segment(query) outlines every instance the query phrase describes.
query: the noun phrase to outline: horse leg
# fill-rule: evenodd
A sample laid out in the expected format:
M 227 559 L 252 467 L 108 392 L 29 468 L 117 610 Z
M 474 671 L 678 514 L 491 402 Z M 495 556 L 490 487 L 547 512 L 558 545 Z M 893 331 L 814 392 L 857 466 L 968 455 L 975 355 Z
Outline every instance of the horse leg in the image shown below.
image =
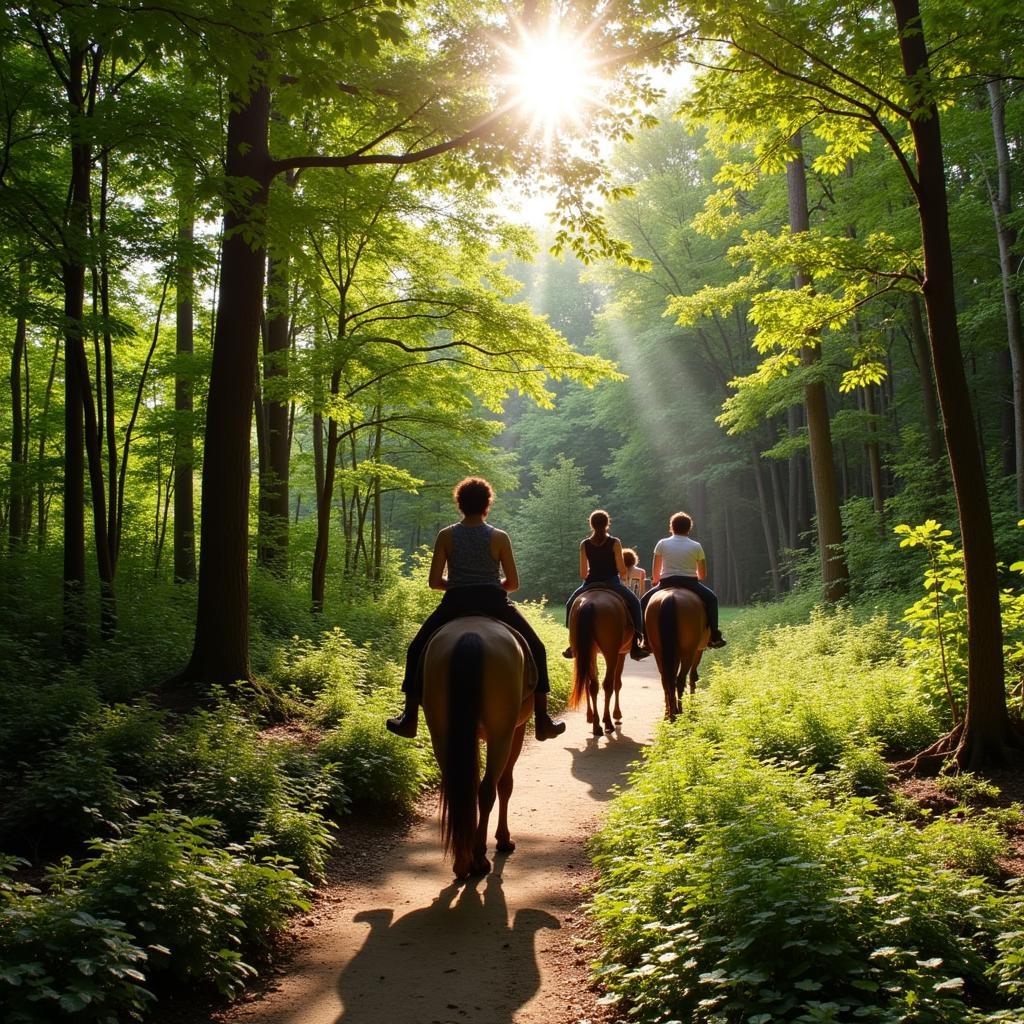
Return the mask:
M 497 828 L 495 834 L 497 851 L 501 853 L 512 853 L 515 849 L 515 843 L 511 840 L 508 824 L 508 807 L 514 785 L 514 767 L 521 753 L 525 734 L 525 724 L 518 726 L 514 734 L 507 764 L 497 786 L 499 813 Z
M 618 661 L 618 652 L 609 652 L 604 654 L 605 666 L 605 671 L 602 683 L 602 687 L 604 695 L 604 709 L 603 720 L 604 732 L 608 734 L 615 732 L 611 714 L 611 701 L 614 685 L 615 668 Z
M 491 864 L 486 855 L 489 818 L 496 798 L 497 780 L 504 772 L 510 756 L 514 732 L 487 740 L 487 762 L 486 769 L 478 787 L 478 818 L 469 873 L 475 875 L 486 875 L 491 869 Z
M 623 652 L 618 655 L 614 679 L 614 703 L 613 718 L 616 723 L 621 723 L 622 717 L 620 702 L 620 694 L 622 683 L 622 675 L 627 654 Z
M 595 737 L 602 736 L 602 731 L 599 714 L 598 703 L 599 682 L 598 678 L 597 653 L 595 652 L 592 659 L 588 684 L 588 720 L 592 725 L 592 732 Z
M 696 690 L 696 684 L 699 680 L 698 668 L 703 654 L 703 649 L 698 649 L 695 655 L 689 674 L 689 683 L 690 693 L 694 694 Z

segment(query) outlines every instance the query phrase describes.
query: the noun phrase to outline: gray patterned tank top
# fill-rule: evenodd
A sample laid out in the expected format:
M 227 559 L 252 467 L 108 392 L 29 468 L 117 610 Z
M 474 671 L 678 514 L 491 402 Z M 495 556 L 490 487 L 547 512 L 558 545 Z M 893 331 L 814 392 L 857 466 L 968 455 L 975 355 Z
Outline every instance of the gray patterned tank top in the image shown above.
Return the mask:
M 474 526 L 469 526 L 459 523 L 452 526 L 452 551 L 447 563 L 448 575 L 448 589 L 470 586 L 489 585 L 500 586 L 500 566 L 491 553 L 492 527 L 485 523 Z

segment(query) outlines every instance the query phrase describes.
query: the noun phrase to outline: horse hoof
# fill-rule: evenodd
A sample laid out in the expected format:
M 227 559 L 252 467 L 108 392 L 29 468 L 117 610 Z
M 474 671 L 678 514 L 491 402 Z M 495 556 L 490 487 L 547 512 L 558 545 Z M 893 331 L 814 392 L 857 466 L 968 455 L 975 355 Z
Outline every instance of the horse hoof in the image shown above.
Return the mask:
M 595 721 L 593 729 L 593 737 L 601 737 L 603 734 L 601 727 L 599 723 Z
M 483 857 L 473 863 L 470 873 L 472 876 L 479 877 L 485 876 L 491 872 L 491 862 L 485 857 Z
M 509 854 L 513 853 L 516 848 L 515 842 L 510 839 L 498 840 L 496 844 L 496 851 L 500 853 Z
M 606 721 L 604 724 L 604 732 L 607 734 L 611 734 L 615 731 L 614 726 L 611 721 Z
M 592 723 L 594 719 L 593 713 L 588 707 L 587 714 L 587 720 L 586 718 L 588 724 Z

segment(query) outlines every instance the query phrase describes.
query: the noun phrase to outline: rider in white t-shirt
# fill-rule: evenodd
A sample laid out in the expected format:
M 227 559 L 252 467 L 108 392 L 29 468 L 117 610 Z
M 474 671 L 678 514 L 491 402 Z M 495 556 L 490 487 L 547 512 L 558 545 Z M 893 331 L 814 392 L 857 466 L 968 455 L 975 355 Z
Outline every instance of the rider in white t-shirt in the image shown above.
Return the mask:
M 641 600 L 644 611 L 652 595 L 660 589 L 679 587 L 691 590 L 700 596 L 705 605 L 711 638 L 708 646 L 718 648 L 726 644 L 719 627 L 717 595 L 703 583 L 707 573 L 707 561 L 701 544 L 689 536 L 693 521 L 687 513 L 679 512 L 671 517 L 669 525 L 672 532 L 668 537 L 659 540 L 654 550 L 654 563 L 652 569 L 653 586 Z

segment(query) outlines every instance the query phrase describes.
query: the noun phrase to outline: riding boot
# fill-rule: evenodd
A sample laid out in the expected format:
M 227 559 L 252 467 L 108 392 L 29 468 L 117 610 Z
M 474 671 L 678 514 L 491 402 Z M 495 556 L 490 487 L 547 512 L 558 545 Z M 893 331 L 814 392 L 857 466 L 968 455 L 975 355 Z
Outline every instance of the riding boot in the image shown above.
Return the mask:
M 413 738 L 417 735 L 418 723 L 419 695 L 411 690 L 405 694 L 405 706 L 403 712 L 400 716 L 387 719 L 385 724 L 387 729 L 394 734 L 406 738 Z
M 634 634 L 630 654 L 630 659 L 639 661 L 650 656 L 651 651 L 644 645 L 642 635 Z
M 574 656 L 573 648 L 570 644 L 562 653 L 563 658 L 569 659 L 571 660 Z
M 720 648 L 726 646 L 727 641 L 724 638 L 720 630 L 715 630 L 711 632 L 711 637 L 708 643 L 709 648 Z
M 538 741 L 542 741 L 554 738 L 565 732 L 566 726 L 564 722 L 552 720 L 547 709 L 547 694 L 537 692 L 534 696 L 534 706 L 535 734 Z

